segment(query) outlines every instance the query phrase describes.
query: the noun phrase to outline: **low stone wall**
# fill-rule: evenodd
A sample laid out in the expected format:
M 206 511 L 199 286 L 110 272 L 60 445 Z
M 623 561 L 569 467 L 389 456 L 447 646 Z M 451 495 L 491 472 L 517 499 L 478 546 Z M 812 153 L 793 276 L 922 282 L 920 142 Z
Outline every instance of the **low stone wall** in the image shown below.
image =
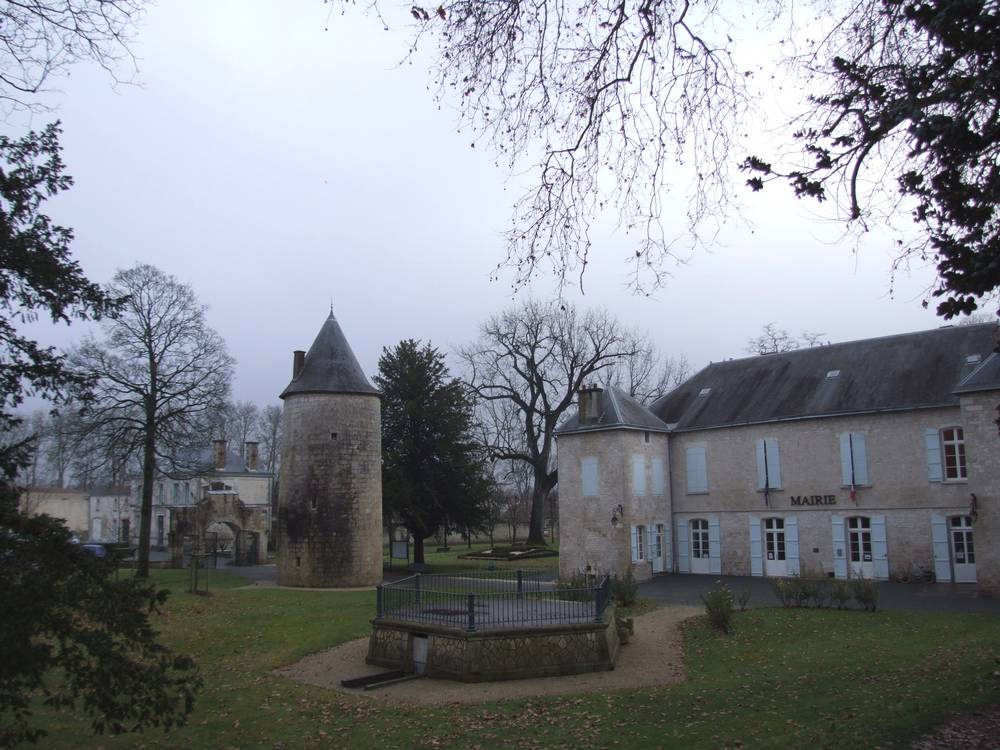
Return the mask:
M 575 674 L 613 669 L 620 643 L 615 622 L 615 608 L 611 604 L 606 610 L 602 622 L 473 632 L 436 626 L 374 620 L 366 663 L 413 672 L 413 638 L 427 637 L 425 673 L 429 676 L 474 682 Z

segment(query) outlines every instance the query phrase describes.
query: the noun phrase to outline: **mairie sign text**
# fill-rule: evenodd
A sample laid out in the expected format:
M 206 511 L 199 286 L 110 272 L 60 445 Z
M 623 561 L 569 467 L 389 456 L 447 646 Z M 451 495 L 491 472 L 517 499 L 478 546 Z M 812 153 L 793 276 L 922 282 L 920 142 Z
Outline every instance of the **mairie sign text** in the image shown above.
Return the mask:
M 797 506 L 837 505 L 837 499 L 835 495 L 802 495 L 800 496 L 790 496 L 791 505 Z

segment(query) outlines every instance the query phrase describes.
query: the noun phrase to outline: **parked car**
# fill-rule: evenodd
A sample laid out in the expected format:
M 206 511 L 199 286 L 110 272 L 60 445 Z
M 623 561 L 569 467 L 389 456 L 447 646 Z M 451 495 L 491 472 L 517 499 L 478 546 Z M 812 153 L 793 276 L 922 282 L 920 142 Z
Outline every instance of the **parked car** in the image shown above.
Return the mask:
M 99 543 L 92 543 L 88 542 L 80 545 L 81 550 L 98 558 L 105 559 L 108 554 L 104 545 Z

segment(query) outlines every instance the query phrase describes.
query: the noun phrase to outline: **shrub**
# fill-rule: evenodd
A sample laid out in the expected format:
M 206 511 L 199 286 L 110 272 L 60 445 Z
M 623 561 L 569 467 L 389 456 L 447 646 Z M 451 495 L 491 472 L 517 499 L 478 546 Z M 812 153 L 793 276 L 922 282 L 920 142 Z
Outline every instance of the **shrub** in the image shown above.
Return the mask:
M 592 595 L 589 590 L 593 587 L 595 583 L 593 577 L 581 572 L 576 572 L 568 577 L 560 578 L 556 581 L 555 588 L 561 599 L 570 600 L 585 601 L 590 599 Z
M 836 605 L 838 609 L 844 609 L 853 597 L 852 588 L 849 581 L 841 579 L 837 579 L 832 582 L 830 590 L 830 598 L 832 603 Z
M 876 612 L 878 601 L 878 585 L 876 581 L 862 577 L 850 580 L 851 590 L 854 598 L 861 607 L 868 611 Z
M 709 622 L 713 628 L 727 634 L 730 632 L 732 619 L 734 613 L 732 592 L 724 585 L 720 583 L 718 585 L 702 596 Z
M 638 585 L 633 576 L 631 569 L 628 569 L 624 576 L 620 577 L 616 574 L 611 581 L 611 592 L 618 605 L 622 607 L 629 607 L 634 605 L 637 599 Z
M 794 585 L 792 579 L 784 578 L 775 578 L 770 581 L 776 596 L 783 607 L 788 607 L 792 606 L 795 600 L 794 593 Z

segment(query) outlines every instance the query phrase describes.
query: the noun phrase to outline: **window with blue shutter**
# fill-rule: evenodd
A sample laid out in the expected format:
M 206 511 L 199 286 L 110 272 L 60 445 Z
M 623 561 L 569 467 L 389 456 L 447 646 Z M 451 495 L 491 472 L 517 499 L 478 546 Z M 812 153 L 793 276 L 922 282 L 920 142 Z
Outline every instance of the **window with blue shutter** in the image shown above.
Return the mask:
M 771 438 L 757 439 L 756 450 L 758 489 L 781 489 L 781 474 L 779 448 L 777 439 Z
M 662 496 L 665 492 L 665 481 L 663 459 L 659 457 L 652 457 L 651 461 L 652 477 L 652 489 L 654 496 Z
M 704 445 L 692 445 L 686 449 L 686 466 L 687 490 L 688 494 L 701 493 L 707 493 L 709 488 L 707 474 L 706 449 Z
M 868 470 L 866 439 L 865 435 L 860 433 L 844 433 L 840 435 L 841 465 L 842 470 L 841 485 L 846 487 L 853 486 L 866 486 L 870 484 Z
M 932 482 L 942 482 L 943 476 L 941 454 L 941 447 L 938 429 L 932 428 L 925 428 L 924 433 L 924 441 L 928 474 L 928 480 Z
M 598 496 L 599 492 L 598 471 L 598 459 L 595 457 L 586 457 L 581 459 L 581 469 L 582 495 L 586 497 L 591 497 Z
M 633 469 L 632 474 L 633 495 L 637 496 L 646 496 L 645 456 L 636 454 L 632 458 Z

